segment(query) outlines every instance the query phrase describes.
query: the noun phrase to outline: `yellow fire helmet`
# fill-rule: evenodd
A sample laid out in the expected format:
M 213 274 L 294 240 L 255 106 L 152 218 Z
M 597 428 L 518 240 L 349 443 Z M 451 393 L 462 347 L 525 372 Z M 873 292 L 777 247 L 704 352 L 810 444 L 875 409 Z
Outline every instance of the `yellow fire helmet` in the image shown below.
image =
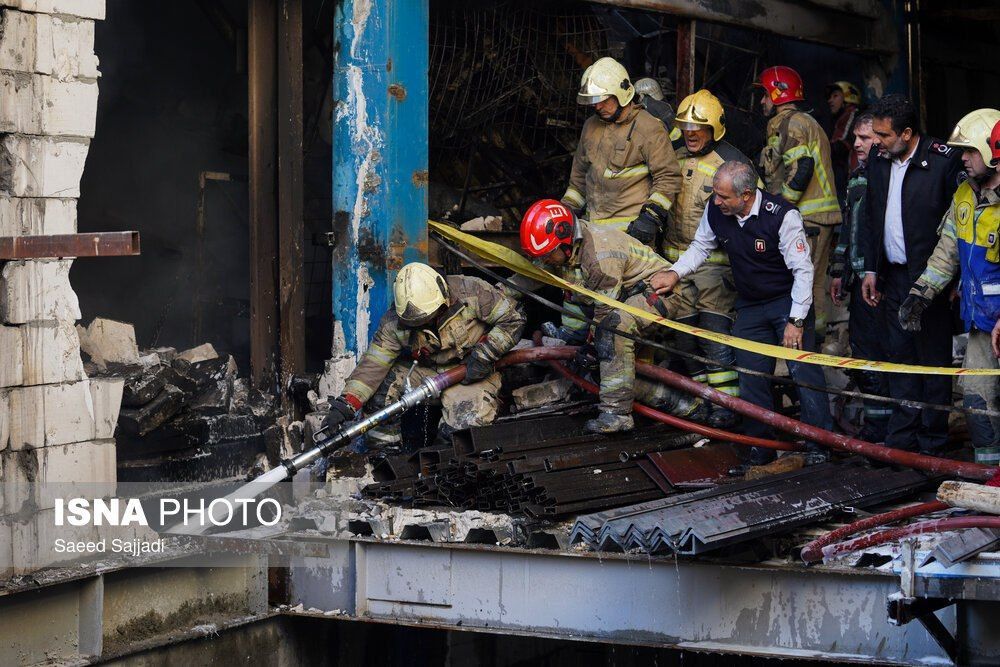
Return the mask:
M 624 107 L 634 98 L 635 90 L 624 67 L 611 57 L 603 57 L 596 61 L 585 70 L 581 80 L 581 86 L 577 97 L 578 105 L 592 105 L 600 102 L 612 95 L 616 97 L 620 105 Z
M 675 126 L 682 130 L 696 130 L 706 127 L 712 128 L 714 141 L 721 140 L 726 133 L 726 124 L 724 110 L 718 98 L 705 88 L 685 97 L 679 105 L 679 110 L 674 120 Z
M 861 105 L 861 94 L 859 89 L 853 83 L 846 81 L 837 81 L 827 86 L 827 95 L 836 90 L 840 90 L 844 98 L 844 103 L 857 105 Z
M 428 323 L 440 308 L 448 303 L 448 288 L 445 279 L 431 267 L 422 263 L 413 262 L 406 265 L 399 271 L 393 286 L 396 312 L 401 323 L 408 327 L 418 327 Z
M 990 143 L 990 137 L 993 127 L 1000 119 L 1000 110 L 989 108 L 981 108 L 966 114 L 956 125 L 947 143 L 950 146 L 965 149 L 973 149 L 979 151 L 986 165 L 990 165 L 993 159 Z

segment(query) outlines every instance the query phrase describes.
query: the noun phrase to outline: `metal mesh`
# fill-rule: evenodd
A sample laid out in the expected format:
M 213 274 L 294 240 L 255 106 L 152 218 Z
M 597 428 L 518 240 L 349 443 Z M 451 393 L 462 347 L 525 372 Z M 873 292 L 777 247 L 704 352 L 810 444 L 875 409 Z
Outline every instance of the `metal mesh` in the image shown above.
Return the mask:
M 575 97 L 582 71 L 595 59 L 608 53 L 607 33 L 589 6 L 581 3 L 555 2 L 530 3 L 503 1 L 491 3 L 450 0 L 437 0 L 431 4 L 430 45 L 430 160 L 435 182 L 459 189 L 462 206 L 473 198 L 504 211 L 509 225 L 526 203 L 543 196 L 558 196 L 565 183 L 580 129 L 590 110 L 577 104 Z

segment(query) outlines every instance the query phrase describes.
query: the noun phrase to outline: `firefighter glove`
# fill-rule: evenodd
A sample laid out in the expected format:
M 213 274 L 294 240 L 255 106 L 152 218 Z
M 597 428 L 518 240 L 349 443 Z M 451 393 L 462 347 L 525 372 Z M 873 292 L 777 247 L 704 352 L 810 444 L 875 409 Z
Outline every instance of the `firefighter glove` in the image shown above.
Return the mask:
M 930 299 L 916 294 L 909 294 L 900 306 L 898 317 L 900 324 L 905 331 L 917 332 L 921 330 L 921 319 L 924 312 L 931 303 Z
M 648 207 L 644 207 L 639 214 L 628 226 L 627 233 L 634 238 L 644 244 L 651 244 L 655 239 L 660 223 L 658 216 Z
M 343 397 L 339 397 L 330 402 L 330 410 L 323 422 L 322 426 L 332 432 L 337 430 L 343 422 L 353 420 L 357 411 Z
M 466 371 L 466 375 L 461 384 L 471 384 L 484 380 L 494 372 L 494 362 L 487 360 L 483 354 L 476 347 L 467 357 L 465 361 Z

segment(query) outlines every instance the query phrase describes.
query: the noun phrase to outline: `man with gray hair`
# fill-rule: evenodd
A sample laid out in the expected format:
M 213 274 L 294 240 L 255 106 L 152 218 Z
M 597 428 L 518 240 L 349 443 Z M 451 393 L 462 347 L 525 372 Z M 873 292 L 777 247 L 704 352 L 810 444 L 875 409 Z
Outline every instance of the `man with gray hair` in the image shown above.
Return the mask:
M 718 248 L 728 251 L 737 294 L 733 335 L 753 341 L 812 351 L 815 343 L 812 285 L 814 270 L 800 212 L 781 197 L 761 191 L 756 185 L 757 177 L 751 166 L 738 161 L 728 161 L 719 167 L 713 179 L 713 196 L 702 216 L 694 240 L 666 275 L 665 284 L 657 290 L 661 295 L 670 292 L 682 278 L 695 270 Z M 801 419 L 807 423 L 828 430 L 834 427 L 825 393 L 800 387 Z M 740 373 L 740 397 L 766 409 L 773 409 L 771 385 L 767 379 Z M 771 374 L 775 369 L 775 358 L 736 349 L 736 365 Z M 795 381 L 817 386 L 825 385 L 822 369 L 816 365 L 788 362 L 788 368 Z M 748 435 L 766 438 L 773 437 L 770 427 L 753 420 L 745 420 L 743 431 Z M 762 465 L 774 459 L 774 450 L 752 448 L 750 465 Z M 810 449 L 820 454 L 819 446 L 810 443 Z

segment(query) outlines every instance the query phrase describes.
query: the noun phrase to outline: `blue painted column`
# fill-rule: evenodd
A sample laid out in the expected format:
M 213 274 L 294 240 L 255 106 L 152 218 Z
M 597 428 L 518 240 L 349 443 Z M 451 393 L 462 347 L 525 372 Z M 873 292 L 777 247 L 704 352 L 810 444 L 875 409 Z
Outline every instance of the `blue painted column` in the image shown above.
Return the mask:
M 336 47 L 333 90 L 335 100 L 333 126 L 333 225 L 336 243 L 333 253 L 333 308 L 335 320 L 334 357 L 358 357 L 366 348 L 382 315 L 392 302 L 391 284 L 400 266 L 411 261 L 426 261 L 427 245 L 426 231 L 428 167 L 428 50 L 429 0 L 340 0 L 335 18 Z

